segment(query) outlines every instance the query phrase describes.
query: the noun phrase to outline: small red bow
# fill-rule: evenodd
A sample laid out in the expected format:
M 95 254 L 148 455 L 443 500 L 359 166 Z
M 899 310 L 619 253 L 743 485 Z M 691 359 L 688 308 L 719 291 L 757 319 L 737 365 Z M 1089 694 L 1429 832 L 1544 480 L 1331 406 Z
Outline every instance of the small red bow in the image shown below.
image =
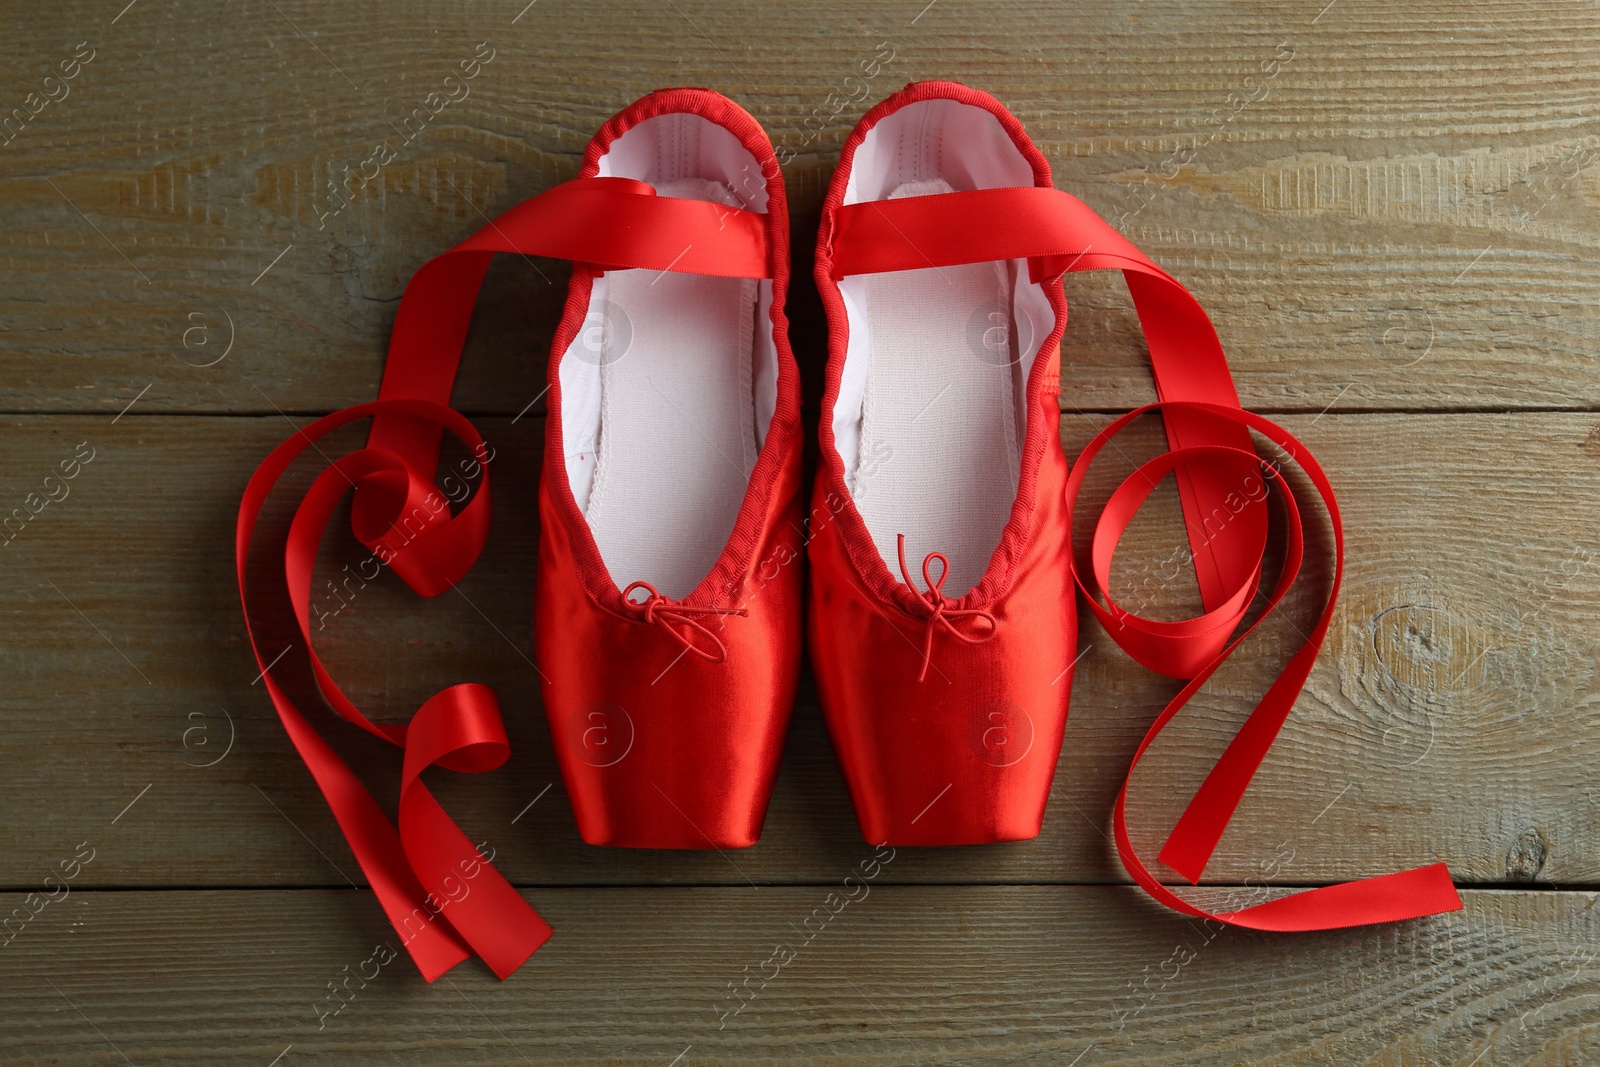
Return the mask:
M 922 562 L 922 575 L 928 592 L 919 591 L 915 586 L 907 566 L 905 554 L 905 536 L 901 534 L 896 536 L 900 570 L 906 585 L 927 610 L 923 649 L 923 666 L 918 678 L 919 683 L 924 680 L 930 663 L 934 630 L 941 625 L 951 635 L 968 644 L 978 644 L 990 640 L 995 634 L 998 624 L 992 613 L 982 609 L 948 609 L 941 589 L 949 570 L 948 558 L 939 552 L 929 553 Z M 957 620 L 982 620 L 988 623 L 987 630 L 977 634 L 964 633 L 957 625 Z M 930 565 L 935 559 L 941 564 L 941 570 L 936 580 L 930 575 Z
M 741 608 L 692 607 L 663 596 L 647 581 L 635 581 L 623 590 L 623 599 L 630 606 L 641 610 L 645 623 L 658 623 L 689 651 L 711 662 L 724 662 L 727 656 L 727 649 L 718 635 L 693 617 L 694 615 L 747 616 L 748 610 Z M 716 651 L 708 651 L 697 643 L 695 634 L 702 635 Z M 643 602 L 629 599 L 635 590 L 643 590 L 647 595 Z M 681 629 L 668 623 L 676 623 L 685 628 Z

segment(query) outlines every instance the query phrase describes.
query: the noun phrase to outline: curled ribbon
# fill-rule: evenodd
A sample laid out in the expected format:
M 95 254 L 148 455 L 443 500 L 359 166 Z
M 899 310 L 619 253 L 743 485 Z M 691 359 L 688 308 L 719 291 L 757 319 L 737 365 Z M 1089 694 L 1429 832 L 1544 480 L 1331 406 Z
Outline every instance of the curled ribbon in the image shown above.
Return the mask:
M 1245 720 L 1170 833 L 1157 859 L 1190 883 L 1199 881 L 1238 804 L 1296 701 L 1328 633 L 1344 566 L 1343 530 L 1333 487 L 1309 450 L 1280 426 L 1242 409 L 1220 340 L 1205 311 L 1192 294 L 1081 201 L 1052 187 L 1033 186 L 982 189 L 839 206 L 823 247 L 833 277 L 1027 258 L 1030 280 L 1043 284 L 1080 270 L 1121 270 L 1145 335 L 1159 401 L 1120 418 L 1096 435 L 1069 470 L 1064 492 L 1068 526 L 1090 462 L 1133 420 L 1158 411 L 1171 450 L 1137 468 L 1110 497 L 1099 517 L 1088 557 L 1074 563 L 1074 576 L 1087 604 L 1111 637 L 1139 663 L 1187 682 L 1151 725 L 1131 762 L 1112 813 L 1116 847 L 1128 874 L 1157 901 L 1180 913 L 1259 930 L 1322 930 L 1401 920 L 1459 910 L 1463 904 L 1443 863 L 1300 891 L 1250 907 L 1214 913 L 1187 902 L 1166 886 L 1134 850 L 1127 824 L 1126 800 L 1133 770 L 1156 737 L 1232 652 L 1282 600 L 1303 563 L 1300 494 L 1313 503 L 1306 490 L 1262 467 L 1253 433 L 1277 445 L 1309 481 L 1332 527 L 1335 559 L 1331 583 L 1319 620 Z M 1142 618 L 1119 607 L 1107 592 L 1111 561 L 1121 536 L 1152 488 L 1168 474 L 1174 475 L 1187 524 L 1203 613 L 1175 621 Z M 1287 555 L 1261 615 L 1248 622 L 1249 608 L 1260 590 L 1269 519 L 1267 496 L 1240 498 L 1246 477 L 1270 483 L 1286 518 Z M 1223 515 L 1227 532 L 1217 537 L 1211 523 Z
M 1296 487 L 1253 451 L 1222 444 L 1177 447 L 1142 464 L 1114 491 L 1097 521 L 1088 559 L 1074 566 L 1074 576 L 1088 606 L 1117 643 L 1150 668 L 1188 681 L 1148 728 L 1131 761 L 1113 808 L 1114 841 L 1126 870 L 1151 896 L 1177 912 L 1253 929 L 1275 931 L 1312 931 L 1396 921 L 1458 910 L 1463 906 L 1443 863 L 1303 890 L 1238 909 L 1215 913 L 1186 901 L 1160 882 L 1135 850 L 1127 822 L 1127 797 L 1134 770 L 1156 738 L 1231 654 L 1280 605 L 1299 573 L 1304 559 L 1304 527 Z M 1238 587 L 1215 608 L 1192 619 L 1166 623 L 1122 612 L 1107 593 L 1112 558 L 1120 538 L 1155 485 L 1165 477 L 1196 461 L 1256 464 L 1282 504 L 1287 540 L 1284 562 L 1260 616 L 1240 628 L 1260 583 L 1260 559 L 1237 571 Z M 1152 412 L 1209 416 L 1255 432 L 1279 447 L 1309 481 L 1327 515 L 1334 539 L 1334 569 L 1318 622 L 1243 723 L 1172 829 L 1157 858 L 1192 884 L 1198 883 L 1244 794 L 1295 704 L 1330 628 L 1344 569 L 1344 532 L 1331 481 L 1307 448 L 1280 426 L 1256 414 L 1225 405 L 1167 400 L 1141 407 L 1117 419 L 1092 439 L 1071 469 L 1066 488 L 1068 521 L 1093 458 L 1131 422 Z
M 747 616 L 747 609 L 687 606 L 662 595 L 647 581 L 634 581 L 623 590 L 623 598 L 626 603 L 639 611 L 643 621 L 649 624 L 658 624 L 689 651 L 711 662 L 721 663 L 727 659 L 727 647 L 716 633 L 693 617 L 694 615 Z M 708 651 L 696 642 L 695 634 L 702 635 L 715 650 Z M 647 597 L 641 601 L 631 600 L 631 594 L 637 590 L 645 591 Z M 670 623 L 675 623 L 686 628 L 681 630 Z
M 487 464 L 477 494 L 453 515 L 431 480 L 390 449 L 367 447 L 340 457 L 318 476 L 295 512 L 285 548 L 285 572 L 292 606 L 320 692 L 342 718 L 404 750 L 397 830 L 352 770 L 343 762 L 289 698 L 257 644 L 245 583 L 251 535 L 271 489 L 296 457 L 322 437 L 345 424 L 377 414 L 402 415 L 454 433 L 483 457 L 485 444 L 465 417 L 441 404 L 420 400 L 379 400 L 324 416 L 279 446 L 260 464 L 247 485 L 236 528 L 236 569 L 247 632 L 267 690 L 288 733 L 329 804 L 357 860 L 407 951 L 429 982 L 475 953 L 504 979 L 550 936 L 550 927 L 473 845 L 419 779 L 433 764 L 466 773 L 488 772 L 504 763 L 510 751 L 497 700 L 488 686 L 470 683 L 448 687 L 426 701 L 407 724 L 371 722 L 333 681 L 312 647 L 309 613 L 313 561 L 332 513 L 345 494 L 357 490 L 356 526 L 359 539 L 421 595 L 433 596 L 453 586 L 477 558 L 487 537 L 489 509 Z
M 506 252 L 571 259 L 580 263 L 734 277 L 771 277 L 770 235 L 765 214 L 661 195 L 644 182 L 615 177 L 587 177 L 563 183 L 508 210 L 475 234 L 418 269 L 406 286 L 395 319 L 379 400 L 319 419 L 273 451 L 251 477 L 241 504 L 236 533 L 237 575 L 247 630 L 267 691 L 406 949 L 429 982 L 475 952 L 504 979 L 550 936 L 550 928 L 456 827 L 419 778 L 432 764 L 470 773 L 490 770 L 504 763 L 509 750 L 497 700 L 487 686 L 454 685 L 433 696 L 405 725 L 372 723 L 344 696 L 312 651 L 308 616 L 312 561 L 331 512 L 352 488 L 351 523 L 357 538 L 420 595 L 432 597 L 452 588 L 478 557 L 490 529 L 486 446 L 469 421 L 447 406 L 480 286 L 494 254 Z M 296 514 L 285 556 L 291 598 L 318 687 L 343 718 L 405 751 L 397 831 L 363 785 L 292 703 L 257 646 L 246 591 L 246 567 L 251 535 L 269 493 L 292 461 L 317 439 L 348 423 L 371 416 L 367 447 L 341 458 L 319 477 Z M 443 429 L 467 443 L 485 472 L 478 492 L 453 514 L 433 482 Z
M 922 562 L 922 576 L 927 589 L 925 593 L 916 588 L 907 565 L 905 553 L 905 536 L 900 533 L 897 537 L 898 562 L 905 584 L 927 610 L 923 646 L 923 665 L 918 677 L 919 682 L 924 681 L 931 662 L 933 636 L 936 629 L 942 626 L 949 634 L 968 644 L 978 644 L 991 640 L 999 625 L 992 613 L 982 609 L 948 609 L 942 588 L 949 571 L 948 557 L 939 552 L 928 553 Z M 988 622 L 988 630 L 972 634 L 965 633 L 957 624 L 957 620 L 976 620 Z M 937 580 L 930 575 L 930 564 L 937 559 L 941 566 Z

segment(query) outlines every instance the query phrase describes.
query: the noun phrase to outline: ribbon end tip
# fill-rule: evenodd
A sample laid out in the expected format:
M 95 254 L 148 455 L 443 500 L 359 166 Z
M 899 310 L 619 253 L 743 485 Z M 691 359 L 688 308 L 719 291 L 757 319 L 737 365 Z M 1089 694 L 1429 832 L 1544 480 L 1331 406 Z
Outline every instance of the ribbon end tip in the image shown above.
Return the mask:
M 1169 845 L 1158 854 L 1158 860 L 1181 877 L 1190 885 L 1197 885 L 1203 875 L 1208 858 L 1186 854 L 1182 850 L 1174 848 Z
M 418 969 L 425 982 L 431 985 L 438 979 L 444 976 L 456 967 L 461 962 L 469 957 L 464 955 L 459 959 L 444 964 L 426 964 L 418 963 Z
M 550 939 L 553 931 L 545 924 L 541 930 L 534 933 L 530 943 L 524 945 L 513 955 L 493 961 L 486 961 L 498 979 L 504 981 L 516 973 L 529 958 Z

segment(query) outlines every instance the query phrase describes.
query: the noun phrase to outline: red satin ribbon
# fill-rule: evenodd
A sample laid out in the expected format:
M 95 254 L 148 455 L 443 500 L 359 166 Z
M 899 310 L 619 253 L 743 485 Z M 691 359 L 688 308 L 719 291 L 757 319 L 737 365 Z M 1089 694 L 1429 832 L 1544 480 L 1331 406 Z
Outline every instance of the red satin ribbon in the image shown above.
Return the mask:
M 449 587 L 476 559 L 488 532 L 489 495 L 487 466 L 478 493 L 453 517 L 433 484 L 421 481 L 393 451 L 366 448 L 342 457 L 319 475 L 295 512 L 285 548 L 285 572 L 295 617 L 321 693 L 343 718 L 405 750 L 397 831 L 353 772 L 323 740 L 277 682 L 255 638 L 246 585 L 246 565 L 252 531 L 271 489 L 300 452 L 342 425 L 383 412 L 402 414 L 450 429 L 482 455 L 483 442 L 466 419 L 448 408 L 422 401 L 381 401 L 353 407 L 320 419 L 275 449 L 255 472 L 246 488 L 236 531 L 237 575 L 249 638 L 269 694 L 286 729 L 327 800 L 356 857 L 408 952 L 429 982 L 476 951 L 501 978 L 508 975 L 551 934 L 549 928 L 445 814 L 418 777 L 434 763 L 459 771 L 487 771 L 502 764 L 510 752 L 496 699 L 487 686 L 455 685 L 429 699 L 407 725 L 374 723 L 353 705 L 332 679 L 312 648 L 309 612 L 312 564 L 327 523 L 340 499 L 360 483 L 388 503 L 391 516 L 382 533 L 363 542 L 425 596 Z
M 967 191 L 848 205 L 838 211 L 834 256 L 835 276 L 1027 258 L 1035 282 L 1087 269 L 1122 269 L 1147 339 L 1160 402 L 1123 416 L 1097 435 L 1072 467 L 1065 490 L 1069 516 L 1091 459 L 1132 420 L 1150 411 L 1162 414 L 1170 450 L 1141 466 L 1113 493 L 1097 524 L 1087 566 L 1076 562 L 1074 578 L 1108 633 L 1141 664 L 1189 682 L 1154 721 L 1131 762 L 1114 809 L 1115 838 L 1122 861 L 1134 880 L 1158 901 L 1180 912 L 1249 928 L 1280 931 L 1328 929 L 1407 919 L 1462 908 L 1444 863 L 1295 893 L 1238 911 L 1212 912 L 1188 903 L 1158 881 L 1135 852 L 1126 826 L 1125 801 L 1132 772 L 1152 741 L 1261 620 L 1230 641 L 1259 588 L 1267 529 L 1266 497 L 1241 496 L 1246 476 L 1276 482 L 1288 519 L 1287 557 L 1262 618 L 1276 608 L 1300 571 L 1304 537 L 1295 493 L 1280 479 L 1263 475 L 1250 430 L 1274 441 L 1306 472 L 1328 512 L 1335 536 L 1336 556 L 1332 586 L 1320 620 L 1237 733 L 1174 827 L 1158 858 L 1191 883 L 1198 881 L 1244 793 L 1297 699 L 1328 631 L 1343 570 L 1343 530 L 1332 486 L 1308 450 L 1279 426 L 1241 409 L 1219 340 L 1205 312 L 1186 289 L 1074 197 L 1047 187 Z M 1150 491 L 1169 472 L 1177 479 L 1202 598 L 1203 614 L 1177 623 L 1145 619 L 1125 612 L 1105 593 L 1116 542 Z M 1219 512 L 1226 520 L 1213 531 L 1209 524 Z
M 703 201 L 658 197 L 650 186 L 628 178 L 588 178 L 566 183 L 511 209 L 456 247 L 423 265 L 407 285 L 394 326 L 380 399 L 320 418 L 275 449 L 255 471 L 243 495 L 236 533 L 236 567 L 247 633 L 277 714 L 326 799 L 368 881 L 419 970 L 429 982 L 475 953 L 501 978 L 509 977 L 551 934 L 550 928 L 457 827 L 421 781 L 422 772 L 433 765 L 474 774 L 503 764 L 510 752 L 497 700 L 489 687 L 470 683 L 451 686 L 426 701 L 407 724 L 373 723 L 345 696 L 312 649 L 309 613 L 313 561 L 326 526 L 340 499 L 353 490 L 352 532 L 416 592 L 431 597 L 453 587 L 478 558 L 488 534 L 490 498 L 487 447 L 468 420 L 447 406 L 476 296 L 493 253 L 507 252 L 575 259 L 592 269 L 639 268 L 742 277 L 770 276 L 765 217 Z M 252 532 L 271 489 L 297 456 L 336 428 L 370 416 L 373 420 L 367 447 L 340 457 L 318 476 L 297 509 L 285 544 L 285 573 L 294 612 L 319 691 L 341 717 L 404 750 L 396 828 L 368 791 L 291 701 L 256 642 L 246 586 L 246 567 Z M 447 429 L 471 448 L 483 472 L 478 492 L 453 514 L 433 481 L 442 431 Z
M 848 205 L 838 210 L 834 257 L 834 276 L 955 265 L 1001 259 L 1028 258 L 1035 282 L 1084 269 L 1122 269 L 1147 340 L 1158 398 L 1240 406 L 1222 346 L 1205 312 L 1188 291 L 1076 198 L 1053 188 L 1021 187 L 957 192 Z M 1233 519 L 1224 537 L 1206 541 L 1200 520 L 1226 501 L 1252 467 L 1225 459 L 1206 464 L 1186 464 L 1176 472 L 1203 602 L 1214 607 L 1259 565 L 1260 554 L 1253 546 L 1266 544 L 1266 508 L 1253 504 Z M 1252 448 L 1249 433 L 1231 422 L 1198 412 L 1174 411 L 1162 416 L 1170 447 L 1220 443 L 1248 451 Z M 1229 552 L 1223 543 L 1235 541 L 1251 547 Z
M 1133 757 L 1114 808 L 1115 840 L 1125 868 L 1150 895 L 1175 910 L 1248 928 L 1279 931 L 1321 930 L 1401 920 L 1461 909 L 1462 905 L 1444 863 L 1294 893 L 1251 907 L 1217 914 L 1190 904 L 1158 882 L 1135 851 L 1126 826 L 1126 798 L 1133 771 L 1152 742 L 1214 672 L 1281 602 L 1301 569 L 1304 537 L 1301 511 L 1292 486 L 1251 451 L 1241 457 L 1262 466 L 1264 482 L 1275 485 L 1286 512 L 1287 556 L 1261 616 L 1230 642 L 1257 589 L 1254 579 L 1242 586 L 1221 607 L 1176 624 L 1144 619 L 1118 609 L 1107 591 L 1111 561 L 1117 542 L 1155 484 L 1183 463 L 1241 453 L 1225 446 L 1199 446 L 1169 451 L 1141 465 L 1115 490 L 1095 526 L 1089 575 L 1080 567 L 1074 573 L 1095 616 L 1124 649 L 1141 649 L 1141 661 L 1171 676 L 1193 675 L 1152 724 Z M 1066 490 L 1069 512 L 1092 460 L 1124 427 L 1143 414 L 1188 408 L 1213 413 L 1255 430 L 1280 447 L 1306 473 L 1328 513 L 1334 534 L 1335 564 L 1330 591 L 1318 621 L 1243 724 L 1170 833 L 1158 859 L 1192 883 L 1198 882 L 1244 793 L 1292 709 L 1328 633 L 1344 571 L 1344 541 L 1341 518 L 1331 483 L 1308 449 L 1280 426 L 1252 413 L 1220 406 L 1165 402 L 1142 407 L 1112 423 L 1088 444 L 1070 473 Z

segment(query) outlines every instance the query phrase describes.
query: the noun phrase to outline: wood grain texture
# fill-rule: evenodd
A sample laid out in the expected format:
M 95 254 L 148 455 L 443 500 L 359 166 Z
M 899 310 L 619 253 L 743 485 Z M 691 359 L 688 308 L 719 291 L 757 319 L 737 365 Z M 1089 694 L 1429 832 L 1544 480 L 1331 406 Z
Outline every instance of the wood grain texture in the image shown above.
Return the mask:
M 136 396 L 148 411 L 328 411 L 372 396 L 396 303 L 411 272 L 515 203 L 572 175 L 592 130 L 638 95 L 663 84 L 708 84 L 738 97 L 784 149 L 796 234 L 795 342 L 814 368 L 824 331 L 808 278 L 816 211 L 841 140 L 867 106 L 911 79 L 952 78 L 995 92 L 1029 127 L 1060 179 L 1193 288 L 1218 323 L 1247 404 L 1277 410 L 1593 408 L 1600 403 L 1595 289 L 1600 282 L 1600 128 L 1594 120 L 1600 17 L 1583 5 L 1539 10 L 1345 0 L 1319 14 L 1303 3 L 959 4 L 629 2 L 536 4 L 365 3 L 241 3 L 212 18 L 187 5 L 140 4 L 118 17 L 87 1 L 18 9 L 0 46 L 0 102 L 18 108 L 81 40 L 94 51 L 62 101 L 48 104 L 0 146 L 0 212 L 7 283 L 0 295 L 0 356 L 10 372 L 5 410 L 116 412 Z M 515 414 L 537 398 L 565 275 L 559 263 L 505 260 L 487 286 L 456 401 L 467 412 Z M 1072 280 L 1077 313 L 1067 343 L 1065 404 L 1096 411 L 1126 408 L 1151 396 L 1141 338 L 1120 280 Z M 425 123 L 403 125 L 481 41 L 494 51 L 465 97 Z M 860 65 L 881 41 L 895 58 L 864 83 Z M 386 140 L 396 156 L 367 181 L 363 165 Z
M 1346 512 L 1351 568 L 1331 637 L 1304 696 L 1207 874 L 1223 884 L 1258 877 L 1261 863 L 1292 850 L 1292 882 L 1336 880 L 1444 858 L 1464 882 L 1600 883 L 1600 799 L 1592 776 L 1597 717 L 1600 462 L 1593 453 L 1593 415 L 1328 415 L 1286 419 L 1334 475 Z M 253 465 L 292 428 L 286 418 L 129 417 L 11 417 L 0 428 L 0 450 L 14 460 L 0 490 L 19 505 L 54 464 L 87 440 L 97 452 L 70 487 L 7 544 L 0 586 L 5 733 L 0 735 L 0 810 L 20 813 L 0 828 L 0 885 L 22 886 L 64 840 L 77 840 L 141 796 L 120 824 L 139 828 L 141 861 L 88 872 L 91 883 L 117 885 L 341 885 L 359 873 L 262 692 L 243 637 L 232 573 L 231 534 L 237 497 Z M 421 602 L 389 576 L 334 592 L 363 554 L 337 526 L 317 579 L 318 647 L 355 701 L 376 715 L 403 716 L 444 684 L 472 679 L 494 684 L 507 712 L 515 753 L 510 766 L 484 777 L 434 772 L 440 796 L 465 827 L 502 848 L 506 873 L 523 884 L 810 882 L 846 863 L 860 841 L 809 681 L 804 683 L 763 841 L 739 854 L 635 852 L 582 846 L 553 762 L 530 659 L 536 483 L 543 422 L 531 418 L 479 420 L 497 454 L 495 527 L 487 554 L 456 593 Z M 1125 879 L 1105 839 L 1109 807 L 1135 744 L 1176 685 L 1136 666 L 1087 620 L 1064 751 L 1043 836 L 1032 843 L 908 852 L 892 874 L 899 881 L 1083 883 Z M 1310 626 L 1327 575 L 1311 566 L 1302 595 L 1224 668 L 1153 752 L 1132 793 L 1138 841 L 1150 855 L 1228 737 Z M 1170 491 L 1135 526 L 1113 574 L 1124 606 L 1170 616 L 1194 601 Z M 387 804 L 397 786 L 398 754 L 322 712 L 317 721 Z M 1107 459 L 1085 503 L 1159 441 L 1154 425 Z M 1070 456 L 1105 419 L 1069 416 L 1064 433 Z M 318 707 L 294 652 L 281 661 L 310 707 Z M 263 588 L 272 578 L 268 540 L 259 540 L 255 571 Z M 268 526 L 281 532 L 295 497 L 284 492 Z M 280 626 L 262 638 L 269 657 L 291 643 Z M 354 435 L 325 447 L 330 456 L 358 443 Z
M 1600 1054 L 1600 969 L 1593 893 L 1468 891 L 1465 912 L 1396 926 L 1286 938 L 1210 929 L 1159 911 L 1128 887 L 901 887 L 861 883 L 851 904 L 827 903 L 854 862 L 827 885 L 803 888 L 548 890 L 528 894 L 558 932 L 522 971 L 503 984 L 473 963 L 426 987 L 400 958 L 379 967 L 395 937 L 367 895 L 333 891 L 112 893 L 75 891 L 43 910 L 0 955 L 0 986 L 7 1004 L 0 1055 L 8 1065 L 121 1063 L 256 1067 L 277 1063 L 663 1065 L 1117 1064 L 1542 1065 L 1593 1063 Z M 107 833 L 95 835 L 106 854 L 90 865 L 115 862 Z
M 1600 17 L 1593 5 L 1165 0 L 735 4 L 720 0 L 412 0 L 63 3 L 8 9 L 0 42 L 0 795 L 0 1062 L 7 1064 L 763 1064 L 1560 1064 L 1600 1063 L 1600 786 L 1600 310 Z M 813 422 L 826 329 L 809 275 L 818 209 L 843 137 L 870 103 L 919 78 L 951 78 L 994 92 L 1026 123 L 1057 177 L 1193 289 L 1218 325 L 1246 405 L 1280 413 L 1328 467 L 1345 510 L 1351 564 L 1329 645 L 1196 896 L 1214 906 L 1444 858 L 1464 886 L 1465 912 L 1369 930 L 1272 938 L 1181 921 L 1129 886 L 1104 834 L 1128 756 L 1176 685 L 1141 669 L 1086 623 L 1071 718 L 1044 832 L 1036 842 L 897 852 L 858 901 L 839 906 L 844 877 L 868 861 L 806 676 L 763 839 L 740 853 L 639 852 L 584 847 L 555 768 L 529 659 L 546 350 L 566 285 L 564 264 L 501 256 L 485 281 L 455 397 L 497 449 L 495 527 L 487 555 L 457 591 L 424 603 L 391 580 L 344 582 L 364 556 L 340 531 L 319 561 L 318 648 L 359 705 L 400 717 L 448 682 L 483 680 L 501 694 L 514 751 L 510 766 L 483 777 L 431 772 L 429 785 L 557 929 L 555 938 L 506 984 L 472 963 L 428 987 L 401 958 L 360 979 L 391 931 L 263 694 L 240 627 L 231 548 L 237 498 L 253 465 L 308 416 L 372 398 L 403 284 L 419 266 L 519 201 L 571 176 L 596 126 L 660 85 L 703 84 L 733 95 L 765 125 L 784 158 L 795 246 L 790 316 Z M 1306 583 L 1154 749 L 1132 792 L 1135 836 L 1147 856 L 1314 615 L 1330 546 L 1317 528 Z M 1107 417 L 1153 397 L 1139 327 L 1120 279 L 1072 277 L 1061 397 L 1070 456 Z M 1114 593 L 1129 608 L 1171 618 L 1195 606 L 1174 500 L 1164 489 L 1135 524 L 1114 569 Z M 387 805 L 399 778 L 396 754 L 319 712 L 318 723 Z M 1160 441 L 1142 426 L 1093 478 L 1088 504 Z M 429 94 L 486 48 L 469 96 L 423 122 Z M 288 491 L 269 510 L 262 546 L 288 524 Z M 294 653 L 282 662 L 308 706 L 309 682 Z M 265 550 L 250 570 L 259 589 L 275 583 Z M 383 141 L 395 158 L 361 176 Z M 796 954 L 766 983 L 779 944 Z

